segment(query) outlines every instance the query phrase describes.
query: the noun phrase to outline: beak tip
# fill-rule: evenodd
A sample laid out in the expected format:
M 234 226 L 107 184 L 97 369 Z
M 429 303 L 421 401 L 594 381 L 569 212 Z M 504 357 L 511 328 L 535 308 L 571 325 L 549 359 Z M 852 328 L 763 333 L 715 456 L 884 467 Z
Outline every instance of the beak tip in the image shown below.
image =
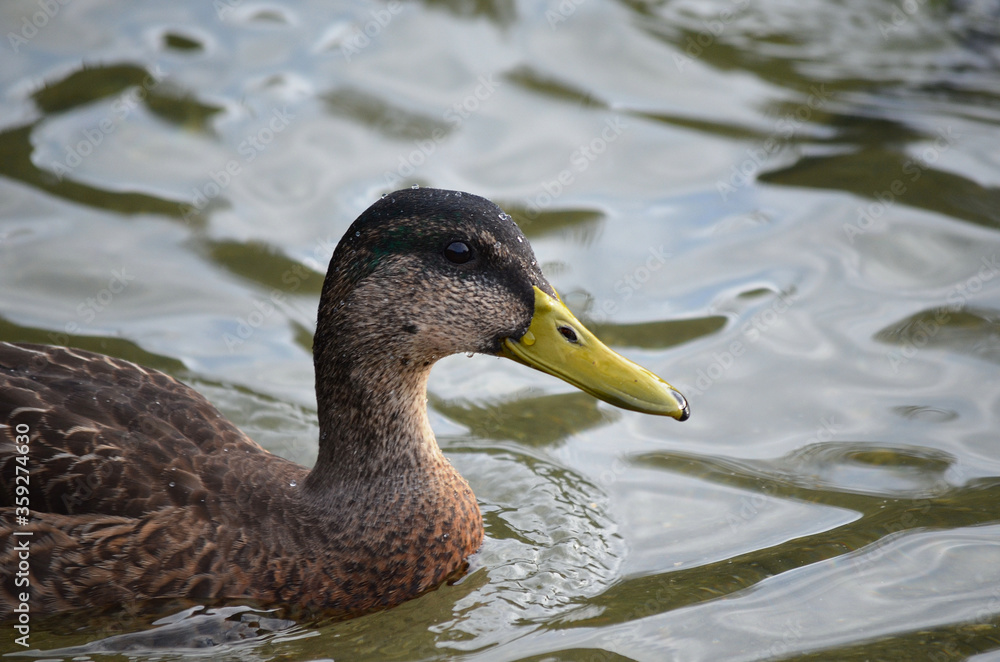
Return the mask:
M 672 394 L 676 400 L 678 405 L 678 412 L 674 417 L 677 421 L 682 422 L 686 420 L 690 417 L 690 407 L 688 402 L 684 396 L 675 389 L 671 389 Z

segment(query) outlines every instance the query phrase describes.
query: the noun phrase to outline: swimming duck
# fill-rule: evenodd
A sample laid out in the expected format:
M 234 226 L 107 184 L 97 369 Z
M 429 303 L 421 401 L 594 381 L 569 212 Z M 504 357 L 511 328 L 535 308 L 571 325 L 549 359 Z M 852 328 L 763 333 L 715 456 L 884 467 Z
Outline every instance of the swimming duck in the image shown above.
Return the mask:
M 377 201 L 352 224 L 333 254 L 321 294 L 313 349 L 320 435 L 317 460 L 312 470 L 267 452 L 222 416 L 201 394 L 164 374 L 123 360 L 63 347 L 0 343 L 0 573 L 0 617 L 27 600 L 33 613 L 139 603 L 150 598 L 241 599 L 354 615 L 395 605 L 432 589 L 459 573 L 483 540 L 482 518 L 473 491 L 438 449 L 426 412 L 426 384 L 433 363 L 446 355 L 474 352 L 502 356 L 546 372 L 619 407 L 685 420 L 690 415 L 686 399 L 665 381 L 608 349 L 569 312 L 538 267 L 532 249 L 510 216 L 486 199 L 466 193 L 423 188 L 398 191 Z M 27 544 L 29 573 L 18 574 L 19 552 Z

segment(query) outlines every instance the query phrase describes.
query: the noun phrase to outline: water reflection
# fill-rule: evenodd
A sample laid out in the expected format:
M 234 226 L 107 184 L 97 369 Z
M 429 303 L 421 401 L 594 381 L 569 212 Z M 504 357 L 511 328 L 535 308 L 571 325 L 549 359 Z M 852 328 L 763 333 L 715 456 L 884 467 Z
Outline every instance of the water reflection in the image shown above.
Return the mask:
M 898 355 L 894 358 L 897 364 L 905 363 L 923 349 L 954 352 L 967 355 L 994 363 L 1000 363 L 1000 310 L 975 308 L 937 308 L 915 314 L 876 333 L 875 340 L 898 347 Z
M 558 393 L 514 367 L 465 361 L 437 366 L 430 402 L 444 450 L 474 486 L 486 516 L 489 541 L 466 578 L 389 612 L 310 629 L 311 638 L 267 639 L 238 653 L 268 659 L 703 659 L 957 659 L 997 649 L 998 454 L 1000 279 L 989 277 L 1000 240 L 997 2 L 896 3 L 697 0 L 546 3 L 436 1 L 412 6 L 223 3 L 67 4 L 0 66 L 5 123 L 0 131 L 0 339 L 68 344 L 120 356 L 191 381 L 268 448 L 308 463 L 316 438 L 309 353 L 316 295 L 331 247 L 353 217 L 388 187 L 420 140 L 434 140 L 435 150 L 398 181 L 466 189 L 499 200 L 522 226 L 556 287 L 607 342 L 628 349 L 689 392 L 695 416 L 683 425 L 613 411 L 581 393 Z M 136 286 L 103 311 L 97 323 L 66 334 L 79 305 L 107 283 L 103 269 L 122 256 L 137 275 Z M 248 164 L 239 145 L 286 104 L 296 119 Z M 276 288 L 289 296 L 235 349 L 224 342 Z M 626 129 L 583 169 L 570 159 L 611 121 Z M 71 642 L 57 637 L 59 623 L 38 622 L 38 648 L 76 645 L 108 633 L 82 626 Z M 457 125 L 444 114 L 475 91 L 482 75 L 498 83 L 489 97 Z M 184 214 L 221 168 L 235 158 L 242 173 L 192 214 Z M 94 147 L 85 135 L 133 99 L 123 123 Z M 668 242 L 670 257 L 638 288 L 625 282 Z M 39 9 L 30 2 L 0 6 L 14 32 Z M 342 48 L 357 27 L 369 44 L 348 58 Z M 67 161 L 82 142 L 94 150 L 78 167 Z
M 581 606 L 617 581 L 626 548 L 608 511 L 608 495 L 585 478 L 533 454 L 522 453 L 509 449 L 483 448 L 479 454 L 462 454 L 456 464 L 469 479 L 483 506 L 488 541 L 474 563 L 485 568 L 490 580 L 455 603 L 453 618 L 433 628 L 442 636 L 438 644 L 456 650 L 476 650 L 523 635 Z M 508 628 L 497 628 L 497 623 L 508 623 Z
M 420 115 L 394 105 L 389 101 L 369 92 L 356 89 L 346 88 L 332 91 L 326 94 L 324 98 L 331 113 L 360 123 L 390 139 L 402 141 L 439 141 L 446 138 L 453 125 L 432 117 Z
M 77 182 L 68 177 L 60 179 L 55 172 L 45 167 L 36 166 L 32 158 L 33 151 L 32 135 L 37 123 L 0 131 L 0 175 L 20 181 L 49 195 L 104 210 L 125 214 L 154 214 L 172 217 L 181 217 L 181 200 L 173 201 L 141 193 L 111 191 Z
M 445 400 L 430 393 L 428 400 L 434 410 L 467 427 L 474 437 L 485 439 L 514 440 L 532 446 L 543 446 L 563 441 L 575 434 L 609 423 L 620 416 L 615 410 L 599 406 L 596 399 L 582 392 L 566 393 L 540 396 L 534 393 L 526 393 L 521 396 L 482 404 L 473 402 Z
M 174 612 L 177 606 L 159 605 L 142 617 L 125 612 L 103 614 L 99 624 L 95 624 L 93 618 L 68 617 L 78 628 L 93 629 L 99 628 L 107 632 L 118 632 L 80 645 L 71 645 L 37 652 L 47 657 L 59 656 L 87 659 L 92 655 L 124 654 L 153 657 L 184 651 L 189 655 L 205 649 L 214 649 L 213 659 L 230 658 L 244 660 L 267 660 L 269 656 L 258 653 L 255 648 L 275 638 L 278 632 L 283 639 L 291 639 L 303 635 L 303 628 L 297 626 L 294 621 L 280 618 L 273 612 L 255 610 L 248 606 L 209 608 L 197 606 Z M 169 614 L 155 619 L 156 613 Z M 61 623 L 62 629 L 70 623 Z

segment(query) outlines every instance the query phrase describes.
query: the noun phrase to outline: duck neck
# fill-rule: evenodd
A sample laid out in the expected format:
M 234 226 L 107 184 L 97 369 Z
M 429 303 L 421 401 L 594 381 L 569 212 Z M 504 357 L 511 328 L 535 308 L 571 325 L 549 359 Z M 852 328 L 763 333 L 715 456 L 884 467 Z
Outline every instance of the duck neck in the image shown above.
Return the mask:
M 321 351 L 316 354 L 317 389 L 320 435 L 317 461 L 307 480 L 307 486 L 313 489 L 328 490 L 361 484 L 371 486 L 401 482 L 411 483 L 420 477 L 429 475 L 445 461 L 429 424 L 426 407 L 426 387 L 431 365 L 413 365 L 382 348 L 346 347 L 333 358 Z

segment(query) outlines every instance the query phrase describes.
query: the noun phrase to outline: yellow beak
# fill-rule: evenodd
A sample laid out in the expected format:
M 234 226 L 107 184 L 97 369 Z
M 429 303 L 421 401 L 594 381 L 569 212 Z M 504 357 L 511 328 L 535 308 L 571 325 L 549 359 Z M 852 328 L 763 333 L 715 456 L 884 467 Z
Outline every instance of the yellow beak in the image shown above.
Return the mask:
M 656 375 L 616 353 L 601 342 L 557 299 L 534 286 L 535 298 L 534 313 L 528 331 L 518 340 L 507 337 L 500 352 L 506 357 L 559 378 L 596 397 L 621 408 L 652 414 L 670 416 L 680 421 L 686 420 L 690 413 L 687 401 L 676 389 Z

